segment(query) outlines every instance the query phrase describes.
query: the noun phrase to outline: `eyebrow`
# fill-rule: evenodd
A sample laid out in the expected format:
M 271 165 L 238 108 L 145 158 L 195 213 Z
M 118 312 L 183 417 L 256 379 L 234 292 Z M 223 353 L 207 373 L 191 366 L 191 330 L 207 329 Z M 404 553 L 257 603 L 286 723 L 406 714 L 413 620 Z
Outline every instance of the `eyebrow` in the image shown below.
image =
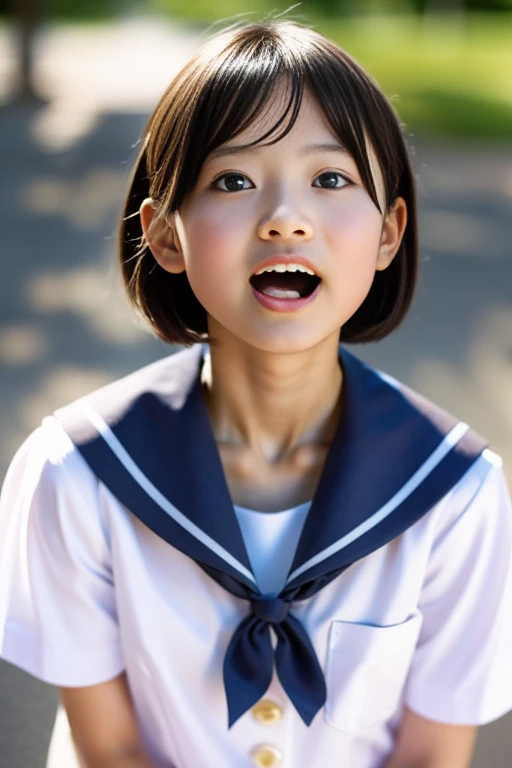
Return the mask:
M 325 152 L 336 152 L 344 154 L 349 154 L 344 146 L 338 143 L 326 142 L 304 146 L 298 154 L 303 155 Z M 251 154 L 257 151 L 261 145 L 246 147 L 231 145 L 232 146 L 219 147 L 211 152 L 208 159 L 211 160 L 221 157 L 239 154 Z

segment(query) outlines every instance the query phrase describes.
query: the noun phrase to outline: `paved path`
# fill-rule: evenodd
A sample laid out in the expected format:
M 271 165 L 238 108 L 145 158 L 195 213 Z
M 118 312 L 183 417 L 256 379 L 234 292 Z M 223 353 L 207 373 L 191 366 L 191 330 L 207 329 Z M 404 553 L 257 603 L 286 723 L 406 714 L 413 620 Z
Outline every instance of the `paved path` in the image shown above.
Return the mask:
M 166 353 L 166 346 L 143 334 L 133 322 L 113 267 L 116 223 L 137 141 L 148 114 L 170 79 L 199 43 L 197 34 L 181 31 L 164 22 L 130 20 L 111 28 L 47 29 L 38 42 L 40 88 L 54 97 L 49 106 L 38 110 L 23 108 L 0 110 L 2 269 L 0 292 L 1 439 L 0 444 L 0 477 L 21 440 L 51 409 Z M 441 403 L 489 437 L 495 450 L 502 454 L 512 485 L 512 279 L 510 207 L 512 196 L 512 147 L 479 148 L 428 144 L 411 138 L 420 191 L 420 217 L 423 263 L 419 294 L 407 322 L 395 335 L 375 347 L 355 349 L 360 354 Z M 0 662 L 0 768 L 45 768 L 57 701 L 55 690 Z M 510 763 L 512 714 L 481 729 L 473 768 L 506 768 Z M 12 76 L 12 39 L 0 28 L 0 99 L 6 95 Z M 71 768 L 64 720 L 59 720 L 49 760 L 50 768 Z

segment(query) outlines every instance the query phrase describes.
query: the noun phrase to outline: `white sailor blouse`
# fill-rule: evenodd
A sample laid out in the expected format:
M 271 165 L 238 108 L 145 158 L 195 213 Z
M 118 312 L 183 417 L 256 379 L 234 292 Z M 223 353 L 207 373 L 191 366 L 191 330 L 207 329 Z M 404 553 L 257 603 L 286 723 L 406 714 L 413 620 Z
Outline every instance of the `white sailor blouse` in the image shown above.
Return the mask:
M 269 766 L 273 768 L 378 768 L 392 751 L 404 705 L 430 719 L 455 724 L 484 724 L 512 710 L 512 508 L 501 461 L 482 437 L 443 409 L 340 347 L 339 359 L 344 375 L 344 409 L 281 593 L 260 594 L 232 503 L 201 392 L 200 372 L 209 346 L 198 344 L 151 364 L 54 412 L 29 436 L 12 461 L 2 491 L 0 511 L 0 656 L 56 687 L 98 684 L 126 671 L 143 742 L 155 766 L 169 768 Z

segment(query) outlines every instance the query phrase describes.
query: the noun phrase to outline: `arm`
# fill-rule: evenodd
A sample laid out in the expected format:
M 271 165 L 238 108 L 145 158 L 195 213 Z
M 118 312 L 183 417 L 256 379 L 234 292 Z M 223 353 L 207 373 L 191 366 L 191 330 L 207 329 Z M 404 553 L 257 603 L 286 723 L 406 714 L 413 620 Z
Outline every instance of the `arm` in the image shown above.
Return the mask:
M 125 671 L 118 676 L 104 683 L 83 687 L 69 688 L 60 688 L 62 702 L 67 714 L 72 736 L 81 768 L 153 768 L 145 753 L 141 742 Z
M 470 768 L 478 730 L 478 726 L 455 725 L 433 721 L 425 718 L 405 707 L 403 717 L 400 724 L 394 752 L 382 768 Z

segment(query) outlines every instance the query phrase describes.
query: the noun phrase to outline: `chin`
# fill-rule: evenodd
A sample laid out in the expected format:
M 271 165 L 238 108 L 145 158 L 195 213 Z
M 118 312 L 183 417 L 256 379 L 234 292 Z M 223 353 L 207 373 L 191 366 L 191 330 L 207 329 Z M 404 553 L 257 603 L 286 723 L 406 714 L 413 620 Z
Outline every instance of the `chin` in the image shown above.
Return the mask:
M 298 328 L 292 333 L 281 333 L 275 331 L 270 334 L 258 336 L 251 334 L 245 343 L 254 348 L 266 353 L 283 355 L 292 354 L 296 354 L 308 351 L 326 340 L 326 335 L 320 335 L 311 332 L 301 333 Z

